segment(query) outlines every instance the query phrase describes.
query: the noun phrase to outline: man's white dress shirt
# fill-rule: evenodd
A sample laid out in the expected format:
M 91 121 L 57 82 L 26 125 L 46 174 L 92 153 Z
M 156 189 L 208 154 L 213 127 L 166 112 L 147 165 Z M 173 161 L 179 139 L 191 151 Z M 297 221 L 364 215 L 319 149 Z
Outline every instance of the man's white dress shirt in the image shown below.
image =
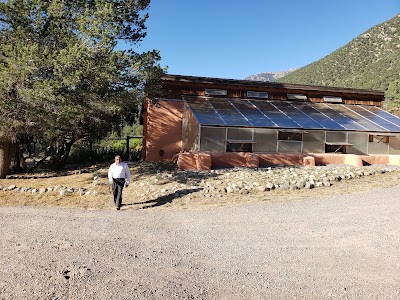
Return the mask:
M 108 178 L 110 183 L 114 182 L 113 181 L 113 178 L 125 178 L 125 184 L 128 185 L 130 184 L 131 176 L 129 168 L 127 164 L 123 162 L 119 162 L 121 163 L 118 165 L 115 163 L 112 164 L 109 169 L 108 174 Z

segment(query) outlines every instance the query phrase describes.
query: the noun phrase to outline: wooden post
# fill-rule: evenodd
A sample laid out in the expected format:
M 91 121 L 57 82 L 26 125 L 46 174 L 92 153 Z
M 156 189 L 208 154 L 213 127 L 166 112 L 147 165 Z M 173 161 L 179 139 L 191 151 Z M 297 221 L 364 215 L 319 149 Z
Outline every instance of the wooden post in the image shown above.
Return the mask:
M 127 136 L 126 139 L 126 161 L 129 161 L 130 156 L 129 153 L 130 151 L 129 146 L 130 136 Z

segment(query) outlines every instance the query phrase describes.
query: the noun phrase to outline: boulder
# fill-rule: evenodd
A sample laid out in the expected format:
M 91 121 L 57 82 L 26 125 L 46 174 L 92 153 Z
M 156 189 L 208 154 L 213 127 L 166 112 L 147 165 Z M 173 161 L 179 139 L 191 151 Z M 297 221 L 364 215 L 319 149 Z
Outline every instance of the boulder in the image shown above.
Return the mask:
M 265 192 L 267 190 L 266 186 L 259 186 L 255 189 L 260 192 Z
M 268 182 L 265 186 L 267 190 L 272 190 L 276 187 L 275 186 L 274 184 L 269 182 L 269 184 Z
M 284 190 L 289 190 L 290 187 L 289 184 L 281 184 L 280 186 L 279 184 L 279 189 Z
M 305 186 L 303 187 L 306 189 L 312 189 L 314 186 L 315 185 L 309 182 L 306 182 Z

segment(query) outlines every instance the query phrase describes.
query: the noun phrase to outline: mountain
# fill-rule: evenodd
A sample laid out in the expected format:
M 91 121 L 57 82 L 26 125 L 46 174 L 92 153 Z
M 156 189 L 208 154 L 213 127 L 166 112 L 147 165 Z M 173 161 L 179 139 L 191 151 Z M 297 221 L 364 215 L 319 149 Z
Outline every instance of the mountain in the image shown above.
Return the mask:
M 328 86 L 371 89 L 375 89 L 385 91 L 385 96 L 388 101 L 389 109 L 394 100 L 400 100 L 400 14 L 383 23 L 377 25 L 360 35 L 344 46 L 325 57 L 311 64 L 297 70 L 279 79 L 279 82 Z
M 286 71 L 270 72 L 268 72 L 261 73 L 259 74 L 251 75 L 245 78 L 245 80 L 260 81 L 269 81 L 267 82 L 275 81 L 288 74 L 296 70 L 296 68 L 292 68 Z

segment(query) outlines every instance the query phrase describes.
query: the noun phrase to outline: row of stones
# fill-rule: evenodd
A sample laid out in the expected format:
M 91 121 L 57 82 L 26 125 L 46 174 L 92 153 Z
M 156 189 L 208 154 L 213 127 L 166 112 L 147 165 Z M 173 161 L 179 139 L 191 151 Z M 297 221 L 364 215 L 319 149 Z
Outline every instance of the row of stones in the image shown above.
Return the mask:
M 0 186 L 0 191 L 12 191 L 24 193 L 41 194 L 43 194 L 47 192 L 56 192 L 61 196 L 74 193 L 77 192 L 80 196 L 87 195 L 97 195 L 97 191 L 93 190 L 89 190 L 85 188 L 81 187 L 82 188 L 70 188 L 59 185 L 54 187 L 49 187 L 45 188 L 45 187 L 40 188 L 24 187 L 18 187 L 15 185 L 10 185 L 12 186 L 4 187 Z M 101 178 L 98 176 L 94 176 L 93 181 L 93 185 L 95 186 L 100 184 Z
M 158 172 L 152 176 L 144 178 L 136 183 L 134 192 L 138 198 L 144 199 L 149 197 L 156 198 L 181 193 L 177 196 L 183 196 L 187 193 L 181 191 L 192 191 L 190 194 L 197 190 L 200 196 L 209 197 L 222 197 L 227 194 L 231 193 L 248 194 L 254 192 L 264 192 L 276 189 L 287 190 L 310 189 L 322 186 L 330 186 L 334 184 L 338 181 L 345 180 L 389 172 L 400 171 L 399 167 L 394 166 L 380 165 L 357 167 L 342 165 L 332 165 L 328 166 L 306 167 L 282 167 L 253 169 L 243 168 L 220 169 L 208 171 L 162 171 Z
M 81 196 L 86 195 L 96 195 L 97 193 L 96 191 L 92 190 L 88 190 L 85 188 L 69 188 L 61 186 L 49 187 L 45 188 L 45 187 L 40 188 L 22 187 L 18 187 L 15 185 L 11 185 L 6 187 L 0 186 L 0 191 L 11 191 L 24 193 L 39 194 L 43 194 L 49 192 L 56 192 L 61 196 L 63 196 L 67 194 L 71 194 L 76 192 L 80 194 Z
M 291 168 L 273 173 L 272 169 L 265 172 L 267 176 L 261 176 L 256 181 L 250 182 L 251 174 L 246 174 L 248 178 L 242 176 L 235 178 L 237 180 L 231 180 L 220 181 L 218 185 L 213 184 L 209 182 L 205 182 L 204 186 L 203 193 L 207 194 L 222 193 L 234 193 L 247 194 L 253 191 L 265 192 L 270 191 L 275 189 L 286 190 L 311 189 L 317 187 L 326 186 L 330 186 L 339 181 L 346 180 L 390 172 L 396 171 L 396 168 L 386 167 L 380 168 L 334 168 L 329 170 L 317 169 L 313 170 L 302 168 L 297 169 Z M 228 179 L 230 174 L 225 174 Z

